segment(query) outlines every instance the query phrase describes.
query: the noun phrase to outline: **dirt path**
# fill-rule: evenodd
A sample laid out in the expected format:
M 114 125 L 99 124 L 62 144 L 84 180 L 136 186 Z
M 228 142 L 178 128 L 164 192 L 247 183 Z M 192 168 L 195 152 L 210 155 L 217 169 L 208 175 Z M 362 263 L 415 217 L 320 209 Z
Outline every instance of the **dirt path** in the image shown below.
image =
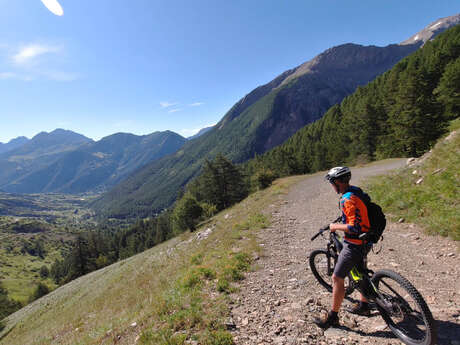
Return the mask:
M 317 283 L 308 266 L 308 255 L 314 249 L 324 247 L 327 240 L 310 241 L 311 236 L 322 226 L 338 216 L 337 205 L 338 197 L 319 174 L 305 179 L 292 188 L 282 205 L 273 205 L 273 222 L 271 227 L 260 232 L 260 243 L 265 252 L 257 261 L 257 267 L 241 284 L 239 292 L 233 296 L 232 316 L 236 327 L 233 333 L 236 344 L 362 344 L 400 344 L 378 315 L 368 318 L 360 317 L 341 311 L 340 316 L 343 328 L 339 330 L 330 330 L 325 333 L 312 323 L 313 318 L 329 308 L 331 295 Z M 427 236 L 418 228 L 409 224 L 391 224 L 386 228 L 382 251 L 379 255 L 369 254 L 369 265 L 371 269 L 387 268 L 395 270 L 410 280 L 422 294 L 429 305 L 438 324 L 440 345 L 460 345 L 460 256 L 456 245 L 447 239 Z M 361 178 L 380 173 L 405 164 L 400 160 L 353 170 L 352 183 L 359 186 Z

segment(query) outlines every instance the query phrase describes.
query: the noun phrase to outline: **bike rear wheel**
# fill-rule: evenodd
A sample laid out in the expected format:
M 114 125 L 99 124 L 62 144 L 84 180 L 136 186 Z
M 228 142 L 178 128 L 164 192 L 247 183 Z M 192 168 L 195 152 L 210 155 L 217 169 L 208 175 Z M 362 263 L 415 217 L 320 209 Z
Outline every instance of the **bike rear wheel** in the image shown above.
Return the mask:
M 335 267 L 336 259 L 326 250 L 322 249 L 318 249 L 311 252 L 309 258 L 309 262 L 311 270 L 313 274 L 319 283 L 330 292 L 332 292 L 332 275 Z M 352 293 L 354 289 L 350 284 L 349 278 L 347 276 L 345 279 L 345 295 L 348 295 Z
M 436 333 L 434 320 L 430 311 L 426 303 L 421 295 L 409 281 L 397 273 L 389 270 L 380 270 L 373 275 L 372 281 L 378 291 L 378 296 L 376 300 L 377 307 L 382 317 L 396 336 L 406 344 L 411 345 L 432 345 L 436 343 Z

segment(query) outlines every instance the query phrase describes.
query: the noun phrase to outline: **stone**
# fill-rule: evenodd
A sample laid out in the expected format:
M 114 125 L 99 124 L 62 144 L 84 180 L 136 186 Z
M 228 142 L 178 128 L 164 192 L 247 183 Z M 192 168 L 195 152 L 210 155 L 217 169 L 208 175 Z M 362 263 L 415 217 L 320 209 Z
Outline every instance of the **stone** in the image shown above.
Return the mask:
M 425 180 L 422 178 L 424 177 L 420 178 L 416 181 L 416 185 L 422 184 L 421 183 Z
M 412 163 L 417 159 L 412 157 L 408 159 L 407 158 L 406 164 L 408 165 Z
M 291 304 L 291 308 L 294 309 L 300 309 L 302 308 L 300 303 L 296 302 L 295 302 Z
M 385 324 L 380 324 L 382 325 L 378 325 L 374 327 L 374 330 L 377 331 L 381 331 L 385 330 L 388 326 Z
M 137 326 L 137 322 L 133 322 L 131 325 L 131 327 L 136 327 Z
M 228 330 L 232 330 L 236 329 L 236 325 L 233 320 L 234 319 L 230 318 L 226 321 L 225 325 L 227 329 Z
M 398 221 L 398 223 L 402 223 L 406 220 L 404 218 L 400 218 Z
M 324 332 L 324 336 L 328 337 L 329 338 L 342 338 L 347 336 L 347 331 L 344 331 L 346 330 L 340 328 L 330 327 Z
M 245 326 L 247 326 L 249 323 L 249 319 L 248 318 L 244 318 L 242 321 L 242 325 Z

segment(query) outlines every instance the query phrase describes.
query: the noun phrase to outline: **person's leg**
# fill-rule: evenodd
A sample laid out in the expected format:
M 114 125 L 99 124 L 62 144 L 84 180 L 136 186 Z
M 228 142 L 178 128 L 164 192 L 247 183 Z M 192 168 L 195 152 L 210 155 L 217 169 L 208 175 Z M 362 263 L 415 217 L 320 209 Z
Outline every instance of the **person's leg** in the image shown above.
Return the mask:
M 334 274 L 333 274 L 332 278 L 333 282 L 333 290 L 332 311 L 337 312 L 339 312 L 341 304 L 342 304 L 345 294 L 344 279 L 339 277 Z
M 332 307 L 330 311 L 325 319 L 315 319 L 315 323 L 321 328 L 326 329 L 332 326 L 338 326 L 339 322 L 338 313 L 343 300 L 345 295 L 344 280 L 345 276 L 347 275 L 354 263 L 351 259 L 351 254 L 349 249 L 345 244 L 344 247 L 340 253 L 336 264 L 332 278 L 333 282 L 332 301 Z

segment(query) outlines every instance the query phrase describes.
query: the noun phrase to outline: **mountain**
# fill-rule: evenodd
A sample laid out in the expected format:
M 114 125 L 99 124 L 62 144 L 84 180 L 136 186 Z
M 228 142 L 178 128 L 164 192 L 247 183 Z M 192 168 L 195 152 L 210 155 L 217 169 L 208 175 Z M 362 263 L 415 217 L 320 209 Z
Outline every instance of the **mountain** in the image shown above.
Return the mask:
M 92 142 L 92 140 L 80 134 L 70 131 L 61 129 L 57 129 L 49 133 L 43 131 L 22 145 L 14 149 L 0 154 L 0 189 L 8 191 L 8 188 L 4 188 L 6 183 L 15 179 L 19 176 L 33 170 L 39 170 L 51 164 L 67 152 L 71 151 L 84 144 Z
M 319 120 L 302 128 L 281 145 L 245 163 L 243 167 L 246 174 L 251 176 L 258 172 L 269 171 L 275 176 L 298 175 L 326 169 L 333 166 L 393 157 L 417 157 L 428 151 L 445 131 L 450 121 L 459 117 L 460 104 L 458 98 L 460 87 L 460 24 L 448 30 L 437 38 L 425 44 L 423 48 L 399 62 L 396 66 L 344 99 L 340 104 L 334 106 Z
M 124 133 L 119 133 L 108 136 L 96 142 L 90 141 L 85 141 L 72 149 L 54 156 L 54 160 L 35 166 L 30 165 L 4 180 L 0 185 L 2 189 L 8 192 L 21 193 L 57 192 L 68 193 L 80 193 L 108 187 L 115 184 L 126 176 L 147 163 L 176 151 L 183 145 L 186 139 L 177 134 L 170 131 L 164 131 L 142 136 Z M 43 135 L 39 143 L 46 147 L 45 142 L 49 144 L 51 139 Z
M 195 139 L 206 133 L 211 130 L 214 126 L 210 126 L 203 128 L 199 130 L 196 134 L 187 138 L 189 140 Z
M 365 46 L 350 43 L 331 48 L 309 61 L 280 75 L 270 82 L 253 90 L 234 105 L 213 129 L 194 140 L 188 142 L 175 154 L 152 163 L 128 178 L 110 191 L 94 204 L 95 208 L 109 216 L 121 218 L 143 216 L 159 212 L 173 203 L 179 190 L 191 179 L 198 174 L 205 159 L 211 158 L 221 152 L 235 162 L 242 162 L 266 151 L 282 143 L 305 125 L 318 119 L 332 106 L 340 102 L 359 86 L 364 85 L 392 67 L 399 61 L 423 45 L 423 41 L 417 40 L 411 44 L 393 44 L 385 47 Z M 458 19 L 443 19 L 443 23 L 457 23 Z
M 421 42 L 424 44 L 435 37 L 439 34 L 451 27 L 456 25 L 460 23 L 460 14 L 457 15 L 441 18 L 431 23 L 425 28 L 408 39 L 400 43 L 401 45 L 405 45 L 417 43 Z
M 21 136 L 11 140 L 7 143 L 0 143 L 0 154 L 6 152 L 10 151 L 19 147 L 23 145 L 29 141 L 29 139 L 23 136 Z

